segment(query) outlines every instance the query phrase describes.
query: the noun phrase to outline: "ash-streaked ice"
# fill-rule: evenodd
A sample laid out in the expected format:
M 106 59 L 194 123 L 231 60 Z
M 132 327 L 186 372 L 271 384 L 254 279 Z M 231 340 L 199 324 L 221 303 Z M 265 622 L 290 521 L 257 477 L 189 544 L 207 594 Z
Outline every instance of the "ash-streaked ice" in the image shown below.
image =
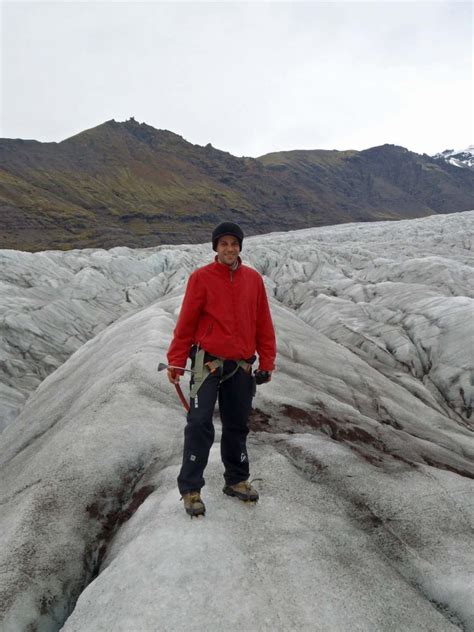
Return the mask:
M 353 224 L 258 236 L 244 240 L 243 259 L 264 275 L 275 321 L 279 352 L 273 381 L 260 388 L 255 399 L 249 453 L 261 500 L 251 507 L 224 496 L 218 443 L 213 447 L 203 492 L 207 508 L 206 519 L 190 521 L 183 512 L 175 481 L 180 466 L 184 415 L 173 388 L 155 367 L 165 357 L 189 272 L 212 257 L 211 245 L 35 253 L 0 251 L 3 433 L 0 437 L 0 620 L 6 630 L 41 628 L 69 632 L 183 630 L 474 630 L 474 550 L 472 546 L 474 455 L 471 382 L 473 327 L 473 211 L 406 221 Z

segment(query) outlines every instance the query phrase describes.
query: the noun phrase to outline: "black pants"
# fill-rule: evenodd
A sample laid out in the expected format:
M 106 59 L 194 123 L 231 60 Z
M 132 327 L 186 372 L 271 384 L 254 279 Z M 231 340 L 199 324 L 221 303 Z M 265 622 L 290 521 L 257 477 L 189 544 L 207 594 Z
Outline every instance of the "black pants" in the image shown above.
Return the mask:
M 246 442 L 248 432 L 248 420 L 251 409 L 254 385 L 252 375 L 241 368 L 232 376 L 220 383 L 222 375 L 219 371 L 208 376 L 201 386 L 196 397 L 191 399 L 184 436 L 183 462 L 178 478 L 178 486 L 181 494 L 200 489 L 205 485 L 203 474 L 208 461 L 209 453 L 214 440 L 214 428 L 212 419 L 217 397 L 219 401 L 219 407 L 222 424 L 221 455 L 225 470 L 224 477 L 226 484 L 232 485 L 249 478 L 249 466 Z M 224 376 L 232 372 L 236 365 L 234 361 L 225 361 L 223 369 Z

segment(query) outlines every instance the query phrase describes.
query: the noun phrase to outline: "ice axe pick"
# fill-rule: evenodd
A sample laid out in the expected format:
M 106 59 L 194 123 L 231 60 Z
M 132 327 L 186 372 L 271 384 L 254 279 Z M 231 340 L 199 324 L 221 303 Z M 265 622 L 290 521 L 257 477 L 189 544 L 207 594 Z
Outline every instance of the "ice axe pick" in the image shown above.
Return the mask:
M 194 373 L 194 371 L 190 369 L 188 369 L 181 367 L 176 366 L 163 363 L 159 363 L 157 370 L 159 372 L 166 369 L 175 369 L 192 373 Z

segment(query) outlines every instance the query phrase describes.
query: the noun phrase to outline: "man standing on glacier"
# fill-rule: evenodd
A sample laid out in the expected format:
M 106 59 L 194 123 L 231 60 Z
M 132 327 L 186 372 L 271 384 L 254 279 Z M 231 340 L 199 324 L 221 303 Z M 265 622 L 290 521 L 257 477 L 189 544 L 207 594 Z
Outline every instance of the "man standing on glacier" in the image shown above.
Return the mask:
M 213 412 L 218 398 L 222 424 L 221 455 L 224 466 L 224 493 L 246 501 L 258 501 L 258 494 L 249 481 L 249 464 L 246 443 L 248 432 L 248 422 L 255 385 L 270 381 L 276 353 L 275 335 L 263 280 L 257 271 L 242 264 L 240 253 L 244 236 L 240 226 L 231 222 L 225 222 L 218 225 L 212 233 L 212 245 L 217 254 L 213 262 L 194 271 L 189 279 L 180 313 L 168 354 L 168 377 L 171 383 L 177 384 L 183 371 L 176 367 L 185 367 L 188 356 L 192 358 L 192 371 L 190 405 L 185 429 L 182 467 L 178 477 L 178 485 L 186 512 L 192 516 L 206 514 L 200 492 L 205 483 L 203 475 L 214 439 Z M 252 364 L 256 359 L 255 352 L 259 358 L 259 366 L 252 377 Z

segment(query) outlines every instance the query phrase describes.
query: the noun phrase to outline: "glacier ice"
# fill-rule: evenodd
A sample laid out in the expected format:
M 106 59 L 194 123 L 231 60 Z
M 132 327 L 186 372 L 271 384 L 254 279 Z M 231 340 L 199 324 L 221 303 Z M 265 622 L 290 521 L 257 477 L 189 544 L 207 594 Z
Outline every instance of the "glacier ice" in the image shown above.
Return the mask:
M 242 257 L 264 274 L 275 320 L 279 352 L 274 380 L 257 392 L 249 450 L 262 501 L 251 508 L 221 494 L 222 473 L 217 444 L 213 447 L 204 490 L 208 516 L 191 522 L 184 514 L 175 485 L 185 419 L 173 389 L 155 367 L 165 356 L 189 271 L 210 259 L 209 245 L 34 254 L 1 250 L 2 402 L 10 421 L 0 436 L 0 598 L 0 620 L 6 631 L 36 625 L 41 629 L 73 631 L 236 630 L 410 630 L 474 630 L 473 508 L 474 448 L 469 371 L 472 366 L 472 233 L 474 212 L 399 222 L 347 225 L 246 238 Z

